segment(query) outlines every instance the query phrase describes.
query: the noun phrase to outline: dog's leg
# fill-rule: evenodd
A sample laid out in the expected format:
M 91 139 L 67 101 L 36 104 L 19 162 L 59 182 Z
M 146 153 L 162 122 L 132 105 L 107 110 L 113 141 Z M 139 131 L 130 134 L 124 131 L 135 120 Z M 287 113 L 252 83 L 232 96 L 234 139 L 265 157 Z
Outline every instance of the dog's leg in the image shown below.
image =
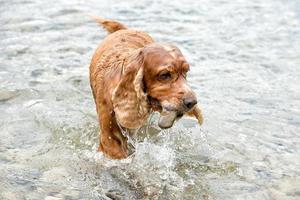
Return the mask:
M 101 128 L 100 134 L 99 149 L 97 150 L 102 152 L 106 155 L 112 158 L 116 159 L 120 159 L 128 157 L 127 138 L 122 135 L 119 127 L 116 122 L 116 120 L 114 116 L 114 113 L 105 109 L 101 109 L 99 118 L 100 124 L 100 130 Z
M 187 112 L 187 115 L 193 117 L 195 117 L 200 125 L 204 124 L 203 123 L 203 118 L 201 110 L 196 104 L 193 109 L 191 111 Z

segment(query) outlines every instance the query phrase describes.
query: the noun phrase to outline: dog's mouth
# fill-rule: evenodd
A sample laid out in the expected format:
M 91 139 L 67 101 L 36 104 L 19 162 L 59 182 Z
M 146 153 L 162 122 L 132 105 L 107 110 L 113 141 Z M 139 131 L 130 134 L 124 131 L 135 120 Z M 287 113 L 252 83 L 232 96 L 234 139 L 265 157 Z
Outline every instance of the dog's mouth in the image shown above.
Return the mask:
M 150 96 L 148 96 L 148 102 L 152 110 L 160 112 L 162 111 L 162 106 L 159 100 Z

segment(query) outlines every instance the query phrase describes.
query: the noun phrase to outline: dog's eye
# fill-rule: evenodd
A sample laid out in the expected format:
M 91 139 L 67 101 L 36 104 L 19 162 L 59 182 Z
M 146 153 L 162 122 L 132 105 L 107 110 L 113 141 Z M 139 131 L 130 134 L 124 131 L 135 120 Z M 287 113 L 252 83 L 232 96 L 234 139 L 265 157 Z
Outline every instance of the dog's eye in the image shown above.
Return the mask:
M 187 77 L 187 73 L 184 73 L 182 74 L 185 80 Z
M 159 79 L 162 80 L 167 80 L 171 78 L 172 77 L 170 72 L 163 72 L 159 75 Z

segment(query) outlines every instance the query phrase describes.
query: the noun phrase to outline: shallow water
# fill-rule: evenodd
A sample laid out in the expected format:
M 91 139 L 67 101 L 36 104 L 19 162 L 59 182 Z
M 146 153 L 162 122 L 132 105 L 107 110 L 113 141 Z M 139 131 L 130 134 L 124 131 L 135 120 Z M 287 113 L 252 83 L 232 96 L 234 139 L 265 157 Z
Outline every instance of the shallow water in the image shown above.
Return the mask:
M 299 0 L 232 1 L 215 0 L 187 1 L 145 1 L 138 0 L 126 2 L 112 1 L 38 1 L 24 0 L 14 1 L 0 0 L 0 190 L 0 199 L 186 199 L 300 199 L 300 193 L 300 69 L 300 19 Z M 188 81 L 196 92 L 205 116 L 204 126 L 200 127 L 191 119 L 180 120 L 173 128 L 161 132 L 157 127 L 156 114 L 133 140 L 137 150 L 130 158 L 120 161 L 108 160 L 96 151 L 98 126 L 94 104 L 89 86 L 88 73 L 89 62 L 98 43 L 105 37 L 106 33 L 87 17 L 86 12 L 122 21 L 128 26 L 150 33 L 157 41 L 173 43 L 180 47 L 192 66 Z

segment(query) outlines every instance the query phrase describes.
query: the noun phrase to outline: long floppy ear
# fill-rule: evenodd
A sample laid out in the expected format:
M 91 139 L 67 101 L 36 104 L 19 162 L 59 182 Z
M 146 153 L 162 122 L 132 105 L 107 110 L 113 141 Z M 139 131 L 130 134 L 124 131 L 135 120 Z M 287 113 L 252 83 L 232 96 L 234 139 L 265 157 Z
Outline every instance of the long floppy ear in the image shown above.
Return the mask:
M 140 126 L 144 124 L 149 115 L 149 106 L 147 100 L 147 96 L 143 90 L 144 86 L 143 85 L 143 78 L 144 74 L 143 59 L 142 51 L 139 51 L 137 55 L 132 58 L 128 65 L 124 67 L 125 71 L 122 76 L 121 80 L 115 89 L 112 96 L 112 100 L 114 108 L 115 115 L 117 120 L 120 125 L 126 128 L 133 129 L 139 128 Z

